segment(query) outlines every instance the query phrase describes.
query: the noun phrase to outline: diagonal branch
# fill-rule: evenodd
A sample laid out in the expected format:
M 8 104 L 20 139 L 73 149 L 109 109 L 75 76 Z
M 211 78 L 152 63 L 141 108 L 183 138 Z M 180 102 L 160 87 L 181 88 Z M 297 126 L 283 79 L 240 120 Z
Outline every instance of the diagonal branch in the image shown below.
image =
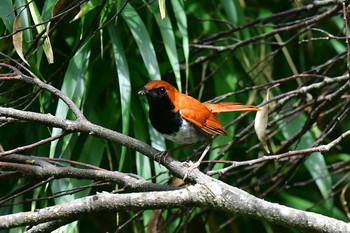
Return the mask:
M 1 160 L 6 161 L 12 161 L 10 162 L 0 162 L 0 167 L 9 170 L 14 170 L 23 176 L 44 179 L 52 177 L 56 179 L 65 178 L 88 179 L 98 181 L 109 182 L 121 185 L 127 190 L 140 191 L 156 191 L 175 190 L 180 188 L 172 186 L 151 183 L 142 178 L 135 175 L 131 175 L 116 171 L 88 169 L 84 169 L 72 167 L 59 167 L 51 164 L 36 157 L 14 154 L 6 156 Z M 28 164 L 18 163 L 20 161 L 26 161 Z
M 13 66 L 4 63 L 0 63 L 0 66 L 6 67 L 10 69 L 14 72 L 15 76 L 12 76 L 12 79 L 15 79 L 23 81 L 27 83 L 34 84 L 52 93 L 58 97 L 64 102 L 67 104 L 67 105 L 77 118 L 79 120 L 85 120 L 85 116 L 83 114 L 71 99 L 67 97 L 64 93 L 51 85 L 47 84 L 42 81 L 26 68 L 15 60 L 8 56 L 0 52 L 0 56 L 1 55 L 13 61 L 18 65 L 29 72 L 30 72 L 33 77 L 28 76 L 24 74 L 19 70 Z M 9 76 L 4 78 L 9 79 Z M 1 81 L 1 76 L 0 79 Z
M 169 155 L 164 159 L 159 151 L 145 143 L 136 139 L 106 128 L 100 126 L 92 123 L 87 120 L 75 120 L 77 121 L 68 120 L 57 117 L 50 114 L 43 114 L 34 112 L 26 111 L 19 110 L 11 108 L 0 107 L 0 116 L 7 117 L 19 120 L 39 123 L 48 126 L 60 128 L 67 132 L 80 132 L 85 133 L 120 144 L 121 145 L 137 151 L 145 155 L 154 160 L 159 161 L 166 167 L 175 175 L 179 177 L 184 177 L 187 172 L 187 167 L 181 163 L 173 159 Z M 196 177 L 191 173 L 187 180 L 194 182 Z

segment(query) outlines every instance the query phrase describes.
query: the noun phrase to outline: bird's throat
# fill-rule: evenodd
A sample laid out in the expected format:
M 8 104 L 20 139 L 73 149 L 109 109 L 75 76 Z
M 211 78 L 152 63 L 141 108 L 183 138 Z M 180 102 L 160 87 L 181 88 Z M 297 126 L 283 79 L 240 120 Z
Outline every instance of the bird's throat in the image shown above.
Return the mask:
M 174 105 L 170 102 L 169 97 L 165 95 L 161 100 L 155 101 L 149 100 L 150 109 L 149 114 L 152 125 L 161 133 L 164 134 L 172 134 L 178 131 L 182 124 L 183 119 L 182 118 L 179 111 L 175 112 L 174 111 Z

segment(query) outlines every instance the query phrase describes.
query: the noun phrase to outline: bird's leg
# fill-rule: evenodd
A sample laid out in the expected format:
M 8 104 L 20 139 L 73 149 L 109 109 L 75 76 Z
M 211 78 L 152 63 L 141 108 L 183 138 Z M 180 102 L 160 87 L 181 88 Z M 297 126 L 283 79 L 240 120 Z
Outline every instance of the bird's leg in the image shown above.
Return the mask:
M 170 150 L 164 150 L 166 151 L 162 151 L 155 155 L 159 158 L 155 159 L 159 164 L 160 167 L 160 163 L 161 165 L 162 161 L 165 162 L 165 160 L 166 156 L 167 156 L 173 152 Z
M 190 166 L 183 179 L 184 181 L 192 171 L 200 166 L 201 162 L 202 161 L 209 150 L 211 146 L 211 142 L 210 144 L 209 142 L 202 154 L 197 162 L 193 164 L 193 163 L 188 165 L 190 165 Z
M 191 145 L 192 144 L 185 144 L 187 145 L 182 145 L 178 147 L 168 150 L 162 151 L 157 154 L 156 153 L 156 157 L 159 157 L 154 159 L 160 163 L 165 162 L 165 158 L 170 155 L 174 152 L 181 149 L 185 148 Z

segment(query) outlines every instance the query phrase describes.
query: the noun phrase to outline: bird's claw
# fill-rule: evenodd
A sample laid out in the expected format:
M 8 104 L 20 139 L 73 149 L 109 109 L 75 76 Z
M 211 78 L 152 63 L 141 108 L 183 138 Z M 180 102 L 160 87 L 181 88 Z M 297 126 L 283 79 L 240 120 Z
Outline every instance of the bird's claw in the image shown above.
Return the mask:
M 171 152 L 167 150 L 163 151 L 162 151 L 157 154 L 156 154 L 155 158 L 156 156 L 155 160 L 160 164 L 164 163 L 166 158 Z
M 189 167 L 184 177 L 183 178 L 184 182 L 186 179 L 192 171 L 200 166 L 200 162 L 192 163 L 194 162 L 191 161 L 187 162 L 183 162 L 183 165 Z

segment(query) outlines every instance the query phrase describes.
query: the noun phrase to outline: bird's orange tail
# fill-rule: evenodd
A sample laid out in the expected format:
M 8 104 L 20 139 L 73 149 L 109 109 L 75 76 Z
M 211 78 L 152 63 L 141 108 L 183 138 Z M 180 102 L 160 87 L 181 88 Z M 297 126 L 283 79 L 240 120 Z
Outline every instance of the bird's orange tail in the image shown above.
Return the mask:
M 244 105 L 240 103 L 232 102 L 221 102 L 223 103 L 212 104 L 208 103 L 204 103 L 204 104 L 212 113 L 217 114 L 222 112 L 241 111 L 258 111 L 262 110 L 256 107 L 257 106 L 249 105 Z

